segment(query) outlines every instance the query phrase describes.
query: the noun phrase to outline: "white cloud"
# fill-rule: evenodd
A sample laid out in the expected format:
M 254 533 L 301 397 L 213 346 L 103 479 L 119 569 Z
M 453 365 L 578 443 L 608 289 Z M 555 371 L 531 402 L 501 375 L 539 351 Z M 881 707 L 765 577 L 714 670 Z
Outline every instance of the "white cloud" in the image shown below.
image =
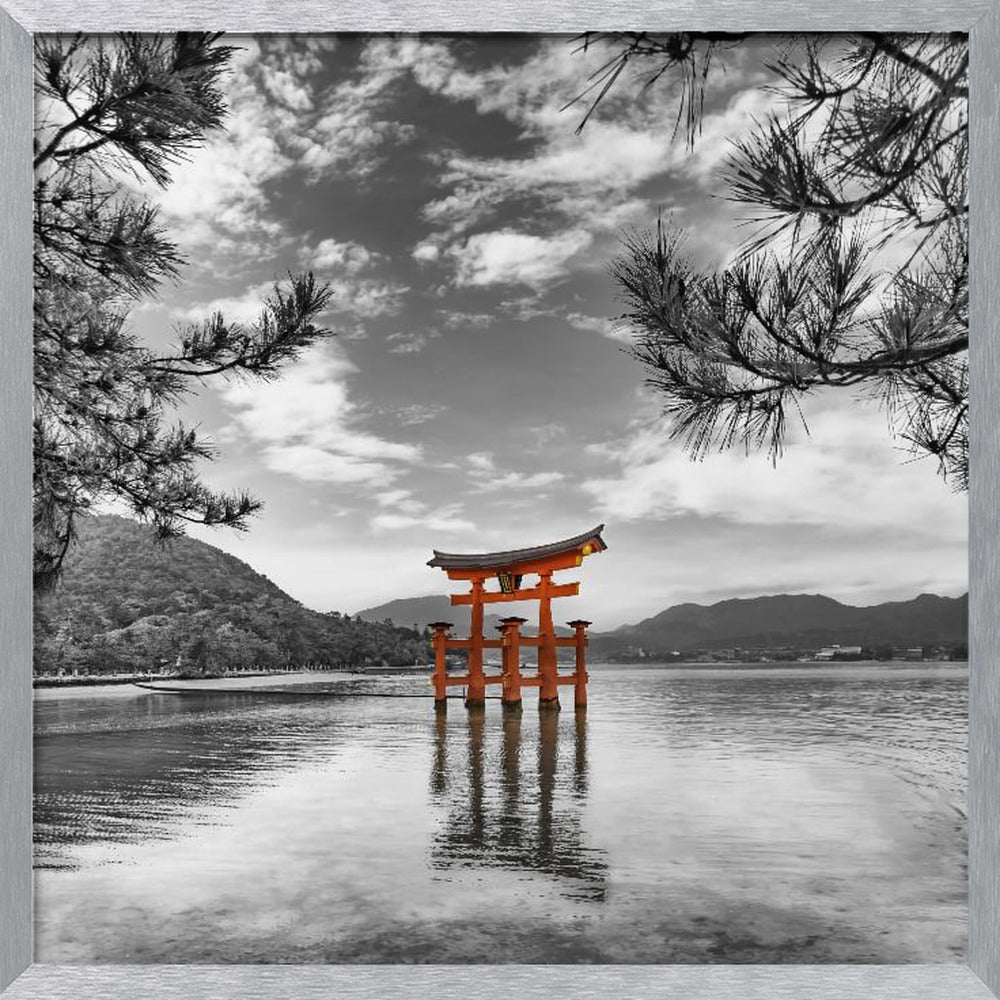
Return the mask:
M 589 246 L 592 241 L 591 234 L 582 229 L 571 230 L 548 238 L 507 230 L 475 234 L 460 245 L 454 245 L 448 250 L 456 263 L 456 283 L 460 286 L 486 286 L 496 284 L 523 284 L 538 289 L 567 274 L 569 260 Z
M 566 434 L 566 426 L 555 422 L 548 423 L 525 427 L 525 437 L 526 447 L 532 450 L 539 450 L 550 443 Z
M 307 254 L 307 264 L 316 269 L 331 269 L 342 275 L 356 275 L 383 258 L 356 241 L 341 242 L 331 238 L 326 238 L 310 248 Z
M 607 338 L 628 344 L 632 343 L 633 337 L 632 329 L 622 321 L 604 317 L 591 316 L 574 312 L 566 315 L 567 321 L 575 328 L 588 331 L 596 332 Z
M 311 91 L 296 78 L 295 72 L 264 64 L 261 67 L 261 77 L 264 88 L 271 96 L 293 110 L 298 111 L 312 110 L 313 103 Z
M 518 489 L 540 489 L 564 480 L 565 476 L 558 472 L 553 471 L 530 474 L 511 472 L 505 473 L 479 482 L 476 488 L 481 491 L 507 490 Z
M 429 335 L 421 333 L 400 332 L 386 336 L 386 342 L 395 345 L 389 348 L 389 353 L 396 353 L 405 354 L 421 352 L 427 345 L 430 339 Z
M 230 111 L 223 130 L 211 136 L 206 144 L 192 153 L 191 158 L 172 167 L 170 184 L 164 191 L 148 186 L 144 192 L 158 203 L 171 227 L 171 234 L 189 250 L 197 249 L 202 260 L 211 261 L 221 254 L 242 250 L 253 241 L 274 243 L 282 234 L 282 225 L 268 216 L 265 185 L 285 172 L 294 163 L 283 147 L 282 137 L 295 127 L 296 110 L 268 98 L 266 90 L 268 82 L 299 104 L 308 99 L 306 81 L 296 81 L 278 66 L 268 64 L 256 39 L 240 39 L 240 46 L 234 54 L 226 84 L 226 98 Z
M 764 75 L 759 66 L 747 67 L 742 51 L 717 58 L 708 81 L 709 94 L 736 92 L 727 106 L 704 113 L 693 153 L 686 145 L 683 126 L 675 132 L 678 91 L 669 74 L 639 96 L 636 73 L 629 73 L 603 98 L 601 106 L 579 135 L 575 130 L 586 110 L 587 100 L 567 110 L 565 104 L 591 86 L 590 75 L 602 66 L 612 50 L 600 43 L 583 53 L 565 39 L 544 40 L 527 60 L 517 65 L 495 64 L 472 71 L 463 65 L 454 50 L 440 44 L 400 47 L 394 57 L 411 65 L 414 78 L 431 92 L 450 99 L 472 103 L 480 114 L 501 114 L 519 128 L 522 139 L 531 141 L 531 153 L 522 156 L 484 157 L 447 149 L 437 154 L 442 192 L 424 206 L 423 216 L 435 229 L 418 245 L 455 263 L 458 284 L 489 283 L 466 260 L 460 240 L 473 231 L 489 227 L 510 203 L 535 205 L 536 235 L 555 242 L 572 237 L 573 232 L 585 225 L 595 252 L 562 260 L 548 280 L 564 273 L 563 264 L 576 271 L 604 265 L 607 247 L 623 226 L 646 224 L 655 217 L 657 204 L 651 202 L 650 186 L 683 177 L 705 187 L 716 184 L 717 168 L 729 150 L 729 137 L 743 133 L 752 122 L 780 104 L 779 98 L 763 89 Z M 515 270 L 511 280 L 523 280 Z
M 264 461 L 270 469 L 304 480 L 386 487 L 398 477 L 402 468 L 417 462 L 422 454 L 420 446 L 392 441 L 358 428 L 361 414 L 349 397 L 348 378 L 355 369 L 330 343 L 310 349 L 299 362 L 285 369 L 281 380 L 262 384 L 244 382 L 227 386 L 220 395 L 235 412 L 235 420 L 250 439 L 262 445 Z
M 283 473 L 306 482 L 321 482 L 343 484 L 361 484 L 371 487 L 386 486 L 396 478 L 396 471 L 385 463 L 366 460 L 354 454 L 340 454 L 331 450 L 306 444 L 284 444 L 267 446 L 263 452 L 265 464 L 273 471 Z
M 846 531 L 883 531 L 927 535 L 960 541 L 966 537 L 966 498 L 954 495 L 928 462 L 903 462 L 904 454 L 893 445 L 883 417 L 869 407 L 849 403 L 837 409 L 818 410 L 809 417 L 810 436 L 793 428 L 786 452 L 774 466 L 765 455 L 730 451 L 712 454 L 694 464 L 677 442 L 669 442 L 666 424 L 660 420 L 639 422 L 628 439 L 591 448 L 592 455 L 603 455 L 615 471 L 582 483 L 599 513 L 620 521 L 663 519 L 692 514 L 747 525 L 815 525 Z
M 411 490 L 399 488 L 385 491 L 377 495 L 376 502 L 380 508 L 393 508 L 397 511 L 405 514 L 414 515 L 420 514 L 426 510 L 426 505 L 413 497 Z
M 399 424 L 407 425 L 421 424 L 433 419 L 450 409 L 445 404 L 408 404 L 388 408 Z
M 389 281 L 355 278 L 329 280 L 333 295 L 325 311 L 317 319 L 321 324 L 335 328 L 346 339 L 363 339 L 367 334 L 363 327 L 344 327 L 337 317 L 346 314 L 364 320 L 399 314 L 409 287 Z M 206 318 L 215 312 L 221 312 L 229 322 L 255 323 L 260 317 L 265 298 L 273 292 L 275 281 L 265 281 L 248 287 L 241 293 L 225 296 L 173 310 L 172 315 L 177 318 L 195 321 Z M 345 269 L 351 274 L 352 265 L 348 264 Z
M 416 245 L 412 252 L 413 259 L 423 262 L 432 262 L 437 260 L 440 255 L 440 249 L 436 244 L 429 242 L 423 242 Z
M 406 530 L 418 527 L 440 532 L 474 532 L 477 526 L 471 521 L 461 516 L 461 505 L 447 505 L 431 512 L 415 515 L 388 513 L 377 514 L 371 520 L 370 525 L 376 532 Z
M 337 46 L 334 38 L 284 40 L 267 38 L 239 37 L 225 85 L 229 113 L 223 130 L 209 137 L 205 145 L 171 170 L 172 184 L 163 191 L 145 184 L 142 191 L 159 204 L 175 238 L 210 269 L 221 270 L 223 259 L 240 260 L 273 252 L 285 242 L 285 225 L 270 211 L 269 186 L 295 170 L 317 178 L 330 168 L 355 176 L 366 176 L 383 160 L 382 147 L 393 141 L 406 141 L 413 132 L 408 126 L 381 118 L 380 111 L 387 102 L 388 89 L 406 68 L 362 66 L 358 75 L 320 93 L 318 81 L 325 64 L 322 56 Z
M 216 312 L 221 312 L 227 321 L 248 324 L 255 323 L 260 317 L 265 299 L 273 290 L 274 282 L 263 282 L 249 287 L 242 293 L 229 296 L 222 296 L 203 303 L 197 303 L 186 308 L 175 310 L 172 314 L 177 318 L 195 321 L 206 319 Z
M 293 143 L 298 152 L 298 163 L 316 180 L 331 171 L 362 178 L 370 174 L 384 161 L 388 147 L 410 141 L 414 135 L 412 126 L 385 116 L 393 85 L 408 71 L 405 64 L 381 57 L 382 45 L 376 40 L 366 46 L 361 57 L 359 70 L 355 75 L 330 87 L 317 101 L 317 114 L 312 120 L 302 122 Z
M 555 471 L 545 471 L 536 473 L 502 472 L 497 468 L 493 454 L 488 452 L 468 453 L 466 460 L 472 479 L 472 489 L 478 492 L 509 490 L 541 489 L 561 481 L 565 478 L 562 473 Z
M 471 453 L 466 456 L 467 461 L 474 471 L 483 472 L 492 472 L 496 469 L 492 453 Z
M 490 313 L 474 313 L 451 310 L 438 310 L 444 325 L 448 329 L 483 329 L 493 324 L 497 317 Z
M 725 108 L 704 116 L 693 150 L 688 150 L 682 145 L 672 145 L 670 152 L 670 166 L 696 179 L 704 187 L 710 186 L 717 177 L 718 170 L 734 150 L 733 139 L 749 134 L 756 122 L 764 120 L 769 113 L 779 113 L 787 106 L 787 100 L 774 92 L 761 87 L 745 89 L 734 95 Z
M 406 293 L 410 290 L 409 286 L 396 282 L 371 279 L 334 279 L 329 282 L 333 293 L 328 309 L 330 313 L 349 313 L 365 319 L 397 314 L 402 310 Z

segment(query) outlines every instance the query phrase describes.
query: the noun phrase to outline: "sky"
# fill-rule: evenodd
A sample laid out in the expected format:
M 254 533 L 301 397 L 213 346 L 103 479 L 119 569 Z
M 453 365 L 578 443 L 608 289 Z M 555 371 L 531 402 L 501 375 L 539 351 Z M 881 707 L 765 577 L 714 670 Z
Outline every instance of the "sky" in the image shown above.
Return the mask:
M 647 228 L 661 212 L 687 231 L 687 252 L 703 267 L 725 266 L 749 235 L 744 210 L 728 202 L 718 174 L 731 143 L 776 105 L 759 43 L 729 52 L 709 75 L 703 127 L 692 152 L 673 130 L 679 89 L 666 76 L 637 99 L 635 80 L 624 80 L 578 135 L 584 105 L 566 107 L 607 53 L 582 51 L 566 37 L 228 37 L 239 48 L 226 82 L 230 113 L 226 128 L 174 169 L 170 186 L 150 194 L 190 262 L 179 280 L 132 310 L 132 328 L 151 344 L 166 343 L 180 325 L 221 309 L 228 318 L 252 322 L 274 280 L 310 269 L 336 293 L 322 320 L 334 333 L 271 383 L 207 382 L 179 415 L 218 445 L 219 457 L 203 469 L 205 481 L 217 489 L 247 488 L 265 503 L 248 533 L 194 528 L 191 533 L 245 560 L 308 607 L 352 613 L 398 598 L 451 592 L 443 572 L 425 566 L 433 550 L 487 552 L 554 541 L 604 523 L 608 549 L 580 567 L 581 596 L 560 602 L 560 617 L 584 616 L 600 630 L 639 620 L 674 604 L 780 593 L 821 593 L 859 606 L 931 592 L 954 596 L 967 590 L 967 505 L 926 461 L 913 461 L 890 435 L 884 413 L 840 391 L 810 397 L 779 461 L 737 449 L 693 462 L 669 436 L 659 398 L 643 385 L 643 370 L 625 351 L 630 332 L 614 319 L 623 309 L 607 267 L 628 227 Z

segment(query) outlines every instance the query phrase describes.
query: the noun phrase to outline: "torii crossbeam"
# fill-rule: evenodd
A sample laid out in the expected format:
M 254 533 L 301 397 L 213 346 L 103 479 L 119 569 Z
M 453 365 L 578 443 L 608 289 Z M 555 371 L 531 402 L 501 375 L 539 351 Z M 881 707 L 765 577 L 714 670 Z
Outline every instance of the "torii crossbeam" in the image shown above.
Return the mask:
M 579 594 L 579 582 L 553 584 L 552 575 L 557 571 L 580 566 L 585 557 L 608 548 L 601 536 L 603 524 L 583 534 L 557 542 L 524 549 L 475 554 L 455 554 L 436 551 L 427 565 L 444 569 L 450 579 L 471 582 L 471 592 L 451 595 L 452 605 L 471 605 L 470 635 L 465 639 L 449 638 L 450 622 L 432 622 L 435 665 L 433 677 L 436 707 L 445 709 L 447 686 L 462 685 L 466 687 L 466 706 L 484 705 L 486 685 L 502 684 L 502 704 L 509 709 L 521 709 L 521 687 L 539 686 L 539 709 L 559 709 L 558 685 L 574 684 L 576 706 L 583 709 L 587 702 L 587 676 L 585 663 L 586 629 L 590 622 L 579 620 L 568 623 L 575 629 L 572 637 L 558 637 L 552 624 L 551 599 Z M 500 640 L 486 639 L 483 634 L 484 604 L 530 600 L 539 601 L 538 636 L 521 636 L 520 627 L 527 619 L 512 617 L 502 619 Z M 446 654 L 448 649 L 467 649 L 468 671 L 463 676 L 446 676 Z M 520 675 L 520 646 L 535 646 L 538 651 L 538 676 Z M 557 667 L 557 649 L 560 645 L 576 648 L 576 667 L 572 675 L 560 676 Z M 499 676 L 484 676 L 483 649 L 501 648 L 503 666 Z M 486 590 L 486 581 L 496 577 L 500 590 Z M 524 577 L 538 575 L 537 583 L 523 588 Z

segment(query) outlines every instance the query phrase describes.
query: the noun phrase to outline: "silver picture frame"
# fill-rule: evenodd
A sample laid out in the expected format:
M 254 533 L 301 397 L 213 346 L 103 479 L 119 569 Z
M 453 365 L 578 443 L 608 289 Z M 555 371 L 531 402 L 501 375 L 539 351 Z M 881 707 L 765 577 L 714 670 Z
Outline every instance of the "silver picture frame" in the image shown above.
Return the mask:
M 1000 445 L 1000 255 L 996 221 L 1000 213 L 1000 5 L 991 0 L 843 0 L 836 4 L 782 0 L 632 0 L 610 4 L 596 0 L 503 0 L 485 5 L 468 0 L 342 0 L 338 4 L 296 0 L 278 5 L 255 0 L 208 5 L 187 0 L 0 0 L 0 544 L 0 992 L 5 1000 L 262 998 L 475 997 L 619 998 L 625 996 L 759 1000 L 983 1000 L 1000 995 Z M 32 962 L 31 794 L 32 762 L 30 514 L 32 34 L 61 31 L 173 31 L 181 28 L 246 32 L 420 31 L 576 32 L 582 29 L 836 31 L 855 30 L 968 31 L 971 39 L 971 256 L 972 264 L 970 556 L 969 937 L 967 965 L 851 966 L 52 966 Z

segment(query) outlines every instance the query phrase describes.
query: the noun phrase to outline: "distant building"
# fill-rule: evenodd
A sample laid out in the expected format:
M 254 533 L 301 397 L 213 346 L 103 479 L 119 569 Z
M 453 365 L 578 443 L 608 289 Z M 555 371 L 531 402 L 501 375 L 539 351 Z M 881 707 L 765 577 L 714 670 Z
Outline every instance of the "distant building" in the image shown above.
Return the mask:
M 814 654 L 814 659 L 820 661 L 827 661 L 832 660 L 838 657 L 855 657 L 860 656 L 862 649 L 861 645 L 855 646 L 843 646 L 835 644 L 821 649 Z
M 914 647 L 906 648 L 894 647 L 892 658 L 895 661 L 922 661 L 924 657 L 923 654 L 923 647 Z

